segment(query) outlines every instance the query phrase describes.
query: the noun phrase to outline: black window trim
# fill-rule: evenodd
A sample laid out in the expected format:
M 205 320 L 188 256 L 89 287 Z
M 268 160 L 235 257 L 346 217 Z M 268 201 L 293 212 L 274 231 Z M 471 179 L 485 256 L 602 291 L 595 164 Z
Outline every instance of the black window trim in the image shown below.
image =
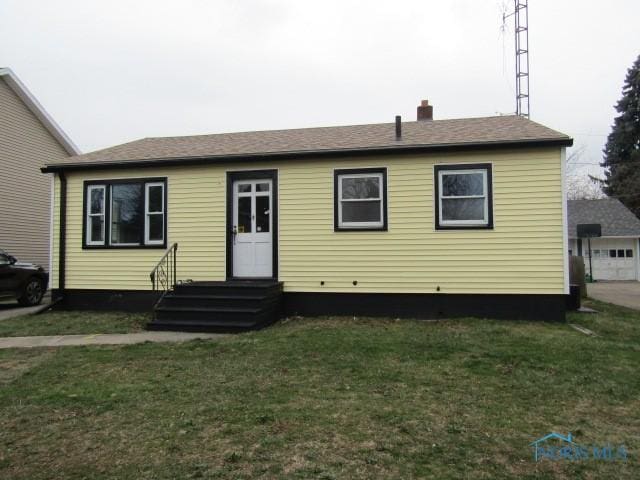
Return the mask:
M 334 190 L 333 194 L 334 210 L 334 232 L 359 232 L 382 231 L 388 231 L 388 218 L 387 167 L 368 167 L 364 168 L 334 169 Z M 382 215 L 382 225 L 373 227 L 369 226 L 365 227 L 357 227 L 351 226 L 342 228 L 339 224 L 339 177 L 343 175 L 364 174 L 376 174 L 381 174 L 383 183 L 382 188 L 382 199 L 383 204 Z
M 436 230 L 490 230 L 494 228 L 493 217 L 493 186 L 492 163 L 469 163 L 467 164 L 440 164 L 434 165 L 434 224 Z M 480 170 L 487 170 L 487 225 L 440 225 L 440 204 L 439 175 L 439 171 L 458 170 Z
M 167 177 L 143 177 L 139 178 L 125 178 L 85 180 L 83 184 L 83 193 L 82 250 L 121 249 L 167 249 L 167 233 L 168 217 L 167 202 L 168 196 L 167 183 Z M 133 183 L 142 184 L 143 196 L 142 209 L 140 217 L 140 244 L 132 245 L 111 245 L 110 231 L 111 199 L 111 186 L 115 184 L 130 184 Z M 146 214 L 145 210 L 146 200 L 146 183 L 162 183 L 164 187 L 164 206 L 163 243 L 145 244 L 145 228 Z M 88 187 L 97 185 L 105 185 L 104 212 L 105 217 L 104 224 L 104 244 L 99 245 L 87 243 L 87 228 L 88 204 L 87 197 Z

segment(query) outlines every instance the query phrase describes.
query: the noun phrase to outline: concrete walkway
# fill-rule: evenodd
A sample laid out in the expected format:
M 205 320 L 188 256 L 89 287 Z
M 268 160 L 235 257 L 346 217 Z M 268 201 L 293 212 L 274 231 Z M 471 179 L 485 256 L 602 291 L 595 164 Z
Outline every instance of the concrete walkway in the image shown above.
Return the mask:
M 634 281 L 599 281 L 587 285 L 587 292 L 588 296 L 597 300 L 630 308 L 640 310 L 640 282 Z
M 141 333 L 118 334 L 107 334 L 44 336 L 16 337 L 0 337 L 0 349 L 15 348 L 49 347 L 70 346 L 99 345 L 115 345 L 134 344 L 148 342 L 160 343 L 161 342 L 182 342 L 196 339 L 217 340 L 224 337 L 224 334 L 201 333 L 169 332 L 139 332 Z

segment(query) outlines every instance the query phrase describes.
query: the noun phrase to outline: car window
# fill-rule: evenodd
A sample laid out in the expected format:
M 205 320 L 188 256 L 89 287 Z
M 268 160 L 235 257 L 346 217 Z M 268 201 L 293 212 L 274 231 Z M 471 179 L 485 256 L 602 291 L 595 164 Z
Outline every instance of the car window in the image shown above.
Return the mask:
M 0 254 L 0 265 L 9 265 L 10 263 L 10 262 L 7 256 L 2 254 Z

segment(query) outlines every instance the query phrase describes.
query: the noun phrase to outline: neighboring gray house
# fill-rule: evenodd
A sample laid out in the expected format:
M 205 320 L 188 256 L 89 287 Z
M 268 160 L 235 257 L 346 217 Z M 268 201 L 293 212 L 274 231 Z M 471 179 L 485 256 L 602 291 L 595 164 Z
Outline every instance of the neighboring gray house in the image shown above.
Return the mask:
M 52 187 L 52 177 L 39 172 L 41 166 L 79 153 L 78 149 L 53 120 L 23 84 L 9 68 L 0 68 L 0 247 L 20 260 L 38 263 L 50 272 Z
M 602 232 L 602 237 L 591 239 L 593 275 L 595 280 L 640 280 L 640 261 L 638 253 L 640 252 L 640 220 L 618 200 L 613 198 L 595 200 L 568 200 L 568 209 L 569 247 L 571 255 L 582 256 L 585 260 L 586 271 L 589 272 L 587 241 L 578 239 L 576 225 L 581 224 L 601 224 Z

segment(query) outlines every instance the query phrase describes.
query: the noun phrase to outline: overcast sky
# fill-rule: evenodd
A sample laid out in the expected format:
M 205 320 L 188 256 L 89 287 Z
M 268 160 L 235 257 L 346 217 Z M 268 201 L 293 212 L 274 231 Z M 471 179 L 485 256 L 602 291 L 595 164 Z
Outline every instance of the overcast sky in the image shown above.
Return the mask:
M 73 140 L 85 152 L 149 136 L 169 136 L 283 128 L 389 122 L 398 114 L 412 121 L 420 99 L 430 99 L 436 119 L 493 115 L 514 112 L 513 23 L 502 31 L 502 11 L 513 9 L 513 1 L 484 0 L 416 1 L 296 0 L 102 0 L 0 0 L 0 66 L 10 66 Z M 582 163 L 597 165 L 614 116 L 626 72 L 640 52 L 640 0 L 582 1 L 530 0 L 531 119 L 574 136 L 576 147 L 585 146 Z

